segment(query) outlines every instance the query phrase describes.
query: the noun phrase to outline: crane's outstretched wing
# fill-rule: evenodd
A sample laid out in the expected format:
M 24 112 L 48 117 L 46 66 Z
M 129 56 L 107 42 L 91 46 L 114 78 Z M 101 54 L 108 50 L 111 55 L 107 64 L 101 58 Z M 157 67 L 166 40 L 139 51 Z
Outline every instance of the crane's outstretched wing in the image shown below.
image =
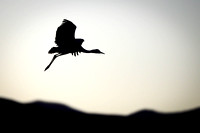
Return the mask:
M 62 46 L 61 47 L 66 45 L 69 44 L 70 46 L 70 42 L 74 41 L 75 37 L 76 24 L 75 26 L 71 21 L 64 19 L 62 24 L 57 28 L 55 42 L 58 46 Z

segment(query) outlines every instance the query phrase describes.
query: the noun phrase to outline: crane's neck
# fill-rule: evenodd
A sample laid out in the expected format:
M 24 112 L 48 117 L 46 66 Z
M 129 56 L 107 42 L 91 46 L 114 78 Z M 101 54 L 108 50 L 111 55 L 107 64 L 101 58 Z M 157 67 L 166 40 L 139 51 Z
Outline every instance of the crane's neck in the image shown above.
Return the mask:
M 98 53 L 97 50 L 98 49 L 87 50 L 85 49 L 81 52 L 88 53 Z
M 90 50 L 86 50 L 87 52 L 85 53 L 95 53 L 94 49 Z

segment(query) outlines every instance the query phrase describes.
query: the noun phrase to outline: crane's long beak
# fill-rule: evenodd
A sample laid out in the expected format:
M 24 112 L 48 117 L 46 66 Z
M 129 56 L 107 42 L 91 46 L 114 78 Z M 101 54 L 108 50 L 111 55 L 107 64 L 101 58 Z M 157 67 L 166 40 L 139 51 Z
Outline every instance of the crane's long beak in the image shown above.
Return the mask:
M 100 54 L 106 54 L 104 53 L 100 51 Z

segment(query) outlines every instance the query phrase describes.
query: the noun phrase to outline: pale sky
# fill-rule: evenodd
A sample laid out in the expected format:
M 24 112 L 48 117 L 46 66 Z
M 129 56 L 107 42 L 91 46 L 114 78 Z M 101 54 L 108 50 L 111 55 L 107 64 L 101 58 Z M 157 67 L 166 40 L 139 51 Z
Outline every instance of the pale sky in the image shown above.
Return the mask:
M 1 65 L 0 74 L 0 97 L 8 98 L 22 102 L 28 102 L 39 100 L 62 103 L 83 111 L 88 112 L 116 114 L 128 114 L 143 109 L 151 109 L 166 112 L 181 111 L 195 108 L 200 106 L 200 25 L 200 0 L 91 0 L 0 0 L 0 54 Z M 48 54 L 48 50 L 55 45 L 54 41 L 57 27 L 61 24 L 63 19 L 67 19 L 73 22 L 77 27 L 76 38 L 84 38 L 83 47 L 87 49 L 100 49 L 106 55 L 90 54 L 81 53 L 77 58 L 70 54 L 57 58 L 50 68 L 44 73 L 45 68 L 51 60 L 53 56 Z

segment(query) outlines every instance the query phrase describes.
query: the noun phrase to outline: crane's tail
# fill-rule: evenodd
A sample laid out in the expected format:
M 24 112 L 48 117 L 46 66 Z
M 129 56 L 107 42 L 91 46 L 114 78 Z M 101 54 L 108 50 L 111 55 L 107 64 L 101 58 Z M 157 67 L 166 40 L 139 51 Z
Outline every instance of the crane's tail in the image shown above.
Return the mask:
M 47 52 L 50 54 L 52 54 L 58 52 L 58 47 L 53 47 Z

